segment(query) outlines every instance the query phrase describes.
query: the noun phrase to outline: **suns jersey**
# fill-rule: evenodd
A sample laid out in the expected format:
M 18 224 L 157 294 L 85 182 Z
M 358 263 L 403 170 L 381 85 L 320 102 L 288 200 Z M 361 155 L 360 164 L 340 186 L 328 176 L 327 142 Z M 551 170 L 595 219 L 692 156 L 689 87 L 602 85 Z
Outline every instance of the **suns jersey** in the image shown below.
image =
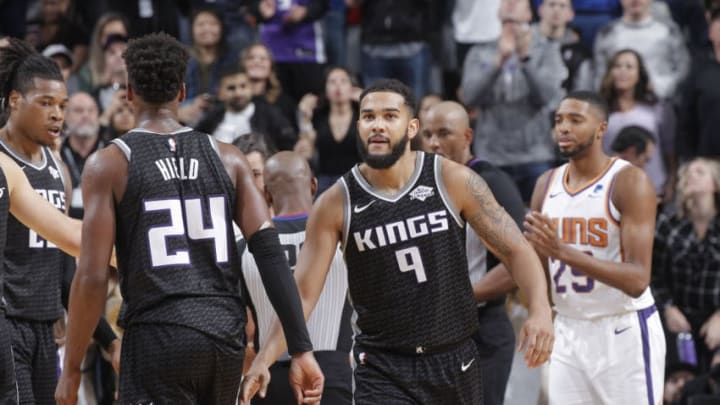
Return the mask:
M 621 214 L 612 202 L 611 195 L 617 173 L 631 163 L 613 158 L 600 176 L 578 190 L 570 190 L 567 185 L 568 163 L 553 170 L 547 185 L 541 211 L 556 224 L 561 241 L 595 258 L 621 263 L 623 259 L 622 255 L 620 229 Z M 553 258 L 548 258 L 548 264 L 554 308 L 559 314 L 574 318 L 589 319 L 644 309 L 650 306 L 654 303 L 649 286 L 639 298 L 634 298 L 617 289 L 585 275 L 581 269 L 574 268 Z

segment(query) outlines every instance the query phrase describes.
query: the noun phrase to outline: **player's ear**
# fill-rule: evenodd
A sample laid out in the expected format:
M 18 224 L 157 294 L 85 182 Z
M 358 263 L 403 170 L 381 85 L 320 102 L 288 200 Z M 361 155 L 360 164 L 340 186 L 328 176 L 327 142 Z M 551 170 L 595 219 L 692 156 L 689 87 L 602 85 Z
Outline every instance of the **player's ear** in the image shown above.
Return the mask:
M 182 102 L 185 101 L 186 97 L 186 87 L 185 83 L 183 83 L 178 93 L 178 102 Z
M 466 146 L 468 146 L 469 147 L 472 143 L 474 135 L 474 132 L 472 128 L 468 127 L 465 131 L 464 136 L 466 144 Z
M 311 179 L 311 187 L 310 185 L 311 196 L 314 198 L 317 192 L 318 188 L 318 182 L 317 177 L 313 176 Z
M 126 90 L 126 98 L 128 102 L 132 102 L 134 98 L 134 91 L 130 83 L 127 83 Z
M 271 193 L 268 190 L 266 185 L 263 192 L 264 196 L 264 197 L 268 205 L 268 206 L 272 206 L 272 203 L 273 201 Z

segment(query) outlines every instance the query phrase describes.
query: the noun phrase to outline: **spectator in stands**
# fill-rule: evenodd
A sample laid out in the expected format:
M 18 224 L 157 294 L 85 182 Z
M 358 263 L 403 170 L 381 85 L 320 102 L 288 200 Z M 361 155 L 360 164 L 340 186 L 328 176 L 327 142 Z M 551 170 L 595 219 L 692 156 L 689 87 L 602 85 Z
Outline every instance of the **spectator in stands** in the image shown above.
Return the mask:
M 432 13 L 434 0 L 397 0 L 390 2 L 379 0 L 349 0 L 350 6 L 359 5 L 362 12 L 362 65 L 363 85 L 369 85 L 380 78 L 394 78 L 405 82 L 413 91 L 416 98 L 421 98 L 428 92 L 430 65 L 430 48 L 427 41 L 431 32 L 439 30 L 440 19 Z
M 203 116 L 213 103 L 213 95 L 217 94 L 221 71 L 237 63 L 237 50 L 225 41 L 225 29 L 221 15 L 213 7 L 204 7 L 193 11 L 191 19 L 192 39 L 191 57 L 188 63 L 185 79 L 186 93 L 186 99 L 179 111 L 181 121 L 189 125 L 194 125 L 201 120 Z
M 709 22 L 709 37 L 713 47 L 705 54 L 699 55 L 693 62 L 693 67 L 684 88 L 680 114 L 681 122 L 678 140 L 678 154 L 684 159 L 689 159 L 696 156 L 720 156 L 720 137 L 717 136 L 717 132 L 720 127 L 720 8 L 716 8 L 710 13 Z
M 500 7 L 500 0 L 456 0 L 452 13 L 452 17 L 453 35 L 456 47 L 457 65 L 459 69 L 463 67 L 465 58 L 468 52 L 473 45 L 482 44 L 494 45 L 500 34 L 501 28 L 501 24 L 497 14 Z
M 531 16 L 528 0 L 515 1 L 503 0 L 501 7 L 502 32 L 496 46 L 492 48 L 476 45 L 469 51 L 463 71 L 461 90 L 463 102 L 470 107 L 478 107 L 480 111 L 477 119 L 473 149 L 474 155 L 490 162 L 507 172 L 517 184 L 525 202 L 529 202 L 537 178 L 548 169 L 555 156 L 550 134 L 552 122 L 551 113 L 563 93 L 561 84 L 567 76 L 567 70 L 561 56 L 559 44 L 539 39 L 533 36 L 528 24 Z
M 314 150 L 317 155 L 317 165 L 316 176 L 318 180 L 318 195 L 330 187 L 337 179 L 351 169 L 360 159 L 357 147 L 358 135 L 356 125 L 359 118 L 359 108 L 356 99 L 353 99 L 353 80 L 349 71 L 340 67 L 332 67 L 326 73 L 324 96 L 319 98 L 311 94 L 305 96 L 301 101 L 299 107 L 301 134 L 296 150 L 307 158 Z
M 176 38 L 180 38 L 179 21 L 180 14 L 187 11 L 188 0 L 165 0 L 161 1 L 145 0 L 132 1 L 126 0 L 104 0 L 107 5 L 107 11 L 118 13 L 125 16 L 128 20 L 130 29 L 129 36 L 134 38 L 155 32 L 164 32 Z
M 671 21 L 662 22 L 653 17 L 650 11 L 651 0 L 622 0 L 623 12 L 622 18 L 615 20 L 606 26 L 598 33 L 595 44 L 594 53 L 595 83 L 599 84 L 607 72 L 608 62 L 621 49 L 632 49 L 641 55 L 647 66 L 655 94 L 662 99 L 668 99 L 674 96 L 679 84 L 685 77 L 688 72 L 690 65 L 689 53 L 684 43 L 684 37 L 675 23 Z
M 709 372 L 700 375 L 696 378 L 687 382 L 684 387 L 678 405 L 716 405 L 720 403 L 720 356 L 716 355 L 713 359 Z
M 123 54 L 127 48 L 128 37 L 116 34 L 110 34 L 103 45 L 104 59 L 104 71 L 102 74 L 100 83 L 93 89 L 92 93 L 98 103 L 100 109 L 103 113 L 110 108 L 112 104 L 117 103 L 125 97 L 125 85 L 127 72 L 123 56 Z
M 568 26 L 574 17 L 573 5 L 571 0 L 544 0 L 539 4 L 538 13 L 540 18 L 538 23 L 532 25 L 533 37 L 541 41 L 559 42 L 561 55 L 569 73 L 562 87 L 567 91 L 592 89 L 592 68 L 590 51 L 582 44 L 579 34 Z
M 611 146 L 621 129 L 627 126 L 634 125 L 643 127 L 651 133 L 658 148 L 655 148 L 645 168 L 659 196 L 663 196 L 667 203 L 671 197 L 674 179 L 668 180 L 668 171 L 673 172 L 675 163 L 674 148 L 675 118 L 670 105 L 659 100 L 653 91 L 651 78 L 642 57 L 635 51 L 627 49 L 618 52 L 611 58 L 602 83 L 600 93 L 606 100 L 610 109 L 607 129 L 602 141 L 605 152 L 611 155 Z
M 680 400 L 683 389 L 686 383 L 694 379 L 697 374 L 697 369 L 689 364 L 677 362 L 666 366 L 665 375 L 665 381 L 663 399 L 663 405 L 678 405 Z
M 264 172 L 265 162 L 274 152 L 268 146 L 265 141 L 265 136 L 256 132 L 252 132 L 236 139 L 233 144 L 241 150 L 245 155 L 253 175 L 254 183 L 263 194 L 265 193 Z
M 256 43 L 243 50 L 241 54 L 241 65 L 247 73 L 250 80 L 253 94 L 254 97 L 260 97 L 272 105 L 280 109 L 289 122 L 297 129 L 297 103 L 283 91 L 283 87 L 276 73 L 272 54 L 269 48 L 265 45 L 261 43 Z
M 628 161 L 639 168 L 644 168 L 652 155 L 655 148 L 655 141 L 651 133 L 643 127 L 637 126 L 630 126 L 622 128 L 611 145 L 612 154 L 620 158 Z
M 76 74 L 79 91 L 91 92 L 94 88 L 103 84 L 105 80 L 104 76 L 106 71 L 104 46 L 110 35 L 129 36 L 128 24 L 126 19 L 123 15 L 115 13 L 104 13 L 98 20 L 95 25 L 90 39 L 88 60 Z
M 210 6 L 214 6 L 223 18 L 223 24 L 225 28 L 225 33 L 226 41 L 236 49 L 241 50 L 253 43 L 255 36 L 254 27 L 251 26 L 250 21 L 252 18 L 248 10 L 247 1 L 243 0 L 190 0 L 191 9 L 197 9 Z
M 81 177 L 85 162 L 90 154 L 105 146 L 100 136 L 100 128 L 98 108 L 94 98 L 87 93 L 77 92 L 69 98 L 65 116 L 65 133 L 67 137 L 63 143 L 60 154 L 69 171 L 72 185 L 72 195 L 70 199 L 69 215 L 75 218 L 83 218 L 82 196 L 80 187 Z
M 323 71 L 327 60 L 323 44 L 322 19 L 328 9 L 328 0 L 287 0 L 283 1 L 263 0 L 252 0 L 250 8 L 261 22 L 259 29 L 260 39 L 270 50 L 274 58 L 276 74 L 288 95 L 296 101 L 308 93 L 320 94 L 322 90 Z
M 676 213 L 672 214 L 661 213 L 657 222 L 653 252 L 652 285 L 658 307 L 663 308 L 664 323 L 668 340 L 668 364 L 677 361 L 675 339 L 677 333 L 691 333 L 694 338 L 698 367 L 701 371 L 708 370 L 714 352 L 720 348 L 720 224 L 718 213 L 720 190 L 720 166 L 717 162 L 703 158 L 696 158 L 680 167 L 677 190 Z
M 29 21 L 26 35 L 26 39 L 40 51 L 49 45 L 59 43 L 64 45 L 72 51 L 74 64 L 70 70 L 74 73 L 85 63 L 87 56 L 89 39 L 87 30 L 75 20 L 69 11 L 72 5 L 72 0 L 41 0 L 40 18 L 35 21 Z
M 67 84 L 71 72 L 71 68 L 73 64 L 73 58 L 72 54 L 64 44 L 53 44 L 48 46 L 43 50 L 42 55 L 54 60 L 60 69 L 63 77 Z M 69 94 L 71 92 L 68 88 Z
M 132 106 L 126 99 L 115 108 L 111 108 L 112 113 L 110 114 L 107 126 L 103 132 L 103 138 L 105 142 L 107 142 L 135 128 L 135 117 L 132 110 Z
M 266 136 L 266 142 L 272 149 L 283 150 L 292 150 L 297 140 L 297 134 L 278 109 L 266 102 L 261 98 L 253 98 L 249 79 L 247 73 L 238 67 L 230 67 L 221 74 L 220 85 L 218 96 L 219 103 L 211 108 L 201 122 L 196 126 L 197 130 L 211 134 L 219 141 L 231 143 L 240 137 L 252 132 L 257 132 Z

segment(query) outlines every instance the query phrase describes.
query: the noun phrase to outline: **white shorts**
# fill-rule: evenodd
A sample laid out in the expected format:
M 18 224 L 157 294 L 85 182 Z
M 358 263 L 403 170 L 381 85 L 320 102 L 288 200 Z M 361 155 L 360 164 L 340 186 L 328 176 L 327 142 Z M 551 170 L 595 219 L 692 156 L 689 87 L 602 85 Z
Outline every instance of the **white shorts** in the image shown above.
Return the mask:
M 643 310 L 589 320 L 574 319 L 558 315 L 555 319 L 555 341 L 549 367 L 549 405 L 598 404 L 613 404 L 654 405 L 662 403 L 666 345 L 659 314 L 654 306 Z

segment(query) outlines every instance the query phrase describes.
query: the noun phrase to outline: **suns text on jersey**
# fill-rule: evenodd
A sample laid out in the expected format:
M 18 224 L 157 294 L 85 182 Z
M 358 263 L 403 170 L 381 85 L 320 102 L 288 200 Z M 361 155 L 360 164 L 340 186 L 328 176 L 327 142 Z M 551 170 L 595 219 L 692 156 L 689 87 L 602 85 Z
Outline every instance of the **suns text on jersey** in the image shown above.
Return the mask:
M 439 210 L 428 214 L 415 216 L 410 218 L 369 228 L 362 231 L 357 231 L 353 233 L 353 237 L 359 252 L 392 245 L 412 239 L 419 238 L 428 234 L 446 231 L 449 229 L 448 218 L 448 214 L 446 210 Z
M 191 158 L 187 160 L 183 157 L 177 158 L 171 157 L 173 158 L 164 158 L 155 161 L 156 166 L 159 170 L 162 176 L 165 181 L 176 179 L 185 180 L 194 180 L 198 178 L 199 164 L 198 159 Z
M 608 220 L 603 218 L 566 217 L 561 219 L 552 217 L 552 221 L 556 228 L 563 243 L 569 244 L 584 245 L 596 247 L 608 247 Z

